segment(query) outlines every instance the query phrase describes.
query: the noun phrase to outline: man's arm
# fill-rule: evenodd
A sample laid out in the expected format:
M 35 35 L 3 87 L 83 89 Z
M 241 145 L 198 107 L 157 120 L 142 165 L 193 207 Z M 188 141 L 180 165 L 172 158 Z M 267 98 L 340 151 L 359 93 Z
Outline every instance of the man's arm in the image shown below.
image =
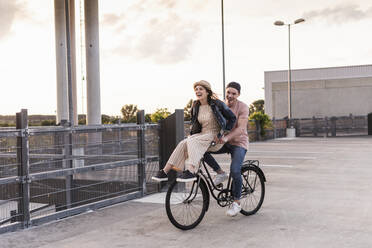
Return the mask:
M 229 141 L 235 137 L 241 135 L 241 134 L 245 134 L 247 127 L 248 122 L 248 118 L 239 118 L 238 121 L 237 126 L 229 133 L 221 138 L 222 143 L 225 143 Z

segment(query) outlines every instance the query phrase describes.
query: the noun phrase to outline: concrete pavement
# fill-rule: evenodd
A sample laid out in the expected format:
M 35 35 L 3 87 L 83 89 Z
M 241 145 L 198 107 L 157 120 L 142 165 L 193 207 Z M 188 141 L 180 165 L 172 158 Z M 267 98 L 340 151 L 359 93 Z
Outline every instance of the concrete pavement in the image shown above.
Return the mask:
M 44 247 L 56 248 L 65 247 L 93 248 L 98 247 L 215 247 L 284 247 L 337 247 L 372 248 L 372 195 L 371 191 L 372 165 L 372 137 L 308 138 L 281 139 L 251 144 L 246 158 L 260 160 L 267 179 L 265 200 L 261 209 L 256 215 L 247 217 L 242 215 L 232 218 L 225 216 L 226 208 L 220 208 L 212 199 L 210 209 L 199 226 L 189 231 L 179 231 L 167 220 L 163 200 L 164 194 L 152 195 L 143 199 L 127 202 L 26 230 L 0 235 L 0 247 Z M 218 155 L 218 159 L 224 167 L 228 168 L 228 156 Z

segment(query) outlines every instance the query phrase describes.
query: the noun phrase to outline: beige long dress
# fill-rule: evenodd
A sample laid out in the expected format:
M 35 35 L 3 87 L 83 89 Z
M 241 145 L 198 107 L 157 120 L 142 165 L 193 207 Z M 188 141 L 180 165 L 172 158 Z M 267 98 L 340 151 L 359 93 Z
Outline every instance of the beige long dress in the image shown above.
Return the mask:
M 199 109 L 198 120 L 202 127 L 201 133 L 194 134 L 181 141 L 177 146 L 169 158 L 168 163 L 182 170 L 187 169 L 194 173 L 198 167 L 199 163 L 205 152 L 209 149 L 209 151 L 216 151 L 220 149 L 224 144 L 218 144 L 210 148 L 211 143 L 214 139 L 220 130 L 220 128 L 217 122 L 210 106 L 211 105 L 200 105 Z

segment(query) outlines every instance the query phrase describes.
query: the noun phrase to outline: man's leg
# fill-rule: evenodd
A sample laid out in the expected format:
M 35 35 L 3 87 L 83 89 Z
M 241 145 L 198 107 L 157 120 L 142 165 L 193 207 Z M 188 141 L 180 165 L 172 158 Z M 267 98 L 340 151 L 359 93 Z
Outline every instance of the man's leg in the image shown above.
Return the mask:
M 215 152 L 206 152 L 204 155 L 204 161 L 216 172 L 222 171 L 221 168 L 217 162 L 211 154 L 216 154 L 229 153 L 230 151 L 225 144 L 221 149 Z
M 233 179 L 232 184 L 232 194 L 234 201 L 230 208 L 228 209 L 226 213 L 227 215 L 232 217 L 237 215 L 241 210 L 240 204 L 240 200 L 242 187 L 241 170 L 241 166 L 244 160 L 245 155 L 246 153 L 246 149 L 236 146 L 232 146 L 231 159 L 232 160 L 230 170 L 231 175 Z
M 231 163 L 230 172 L 233 179 L 233 189 L 232 193 L 234 200 L 234 201 L 239 202 L 241 195 L 242 184 L 241 173 L 241 166 L 244 160 L 247 150 L 241 147 L 237 146 L 233 146 L 232 148 L 231 157 L 232 162 Z

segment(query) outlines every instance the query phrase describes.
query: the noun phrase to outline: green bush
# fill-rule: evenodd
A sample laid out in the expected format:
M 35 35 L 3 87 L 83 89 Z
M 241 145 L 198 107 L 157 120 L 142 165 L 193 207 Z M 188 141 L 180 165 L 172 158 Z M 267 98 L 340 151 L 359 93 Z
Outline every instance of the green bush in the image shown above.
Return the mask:
M 272 123 L 269 116 L 268 115 L 261 112 L 253 112 L 249 117 L 250 120 L 254 120 L 258 121 L 259 124 L 261 128 L 261 136 L 264 136 L 265 134 L 265 129 L 272 128 Z
M 44 120 L 41 122 L 41 126 L 55 126 L 56 124 L 56 120 Z

